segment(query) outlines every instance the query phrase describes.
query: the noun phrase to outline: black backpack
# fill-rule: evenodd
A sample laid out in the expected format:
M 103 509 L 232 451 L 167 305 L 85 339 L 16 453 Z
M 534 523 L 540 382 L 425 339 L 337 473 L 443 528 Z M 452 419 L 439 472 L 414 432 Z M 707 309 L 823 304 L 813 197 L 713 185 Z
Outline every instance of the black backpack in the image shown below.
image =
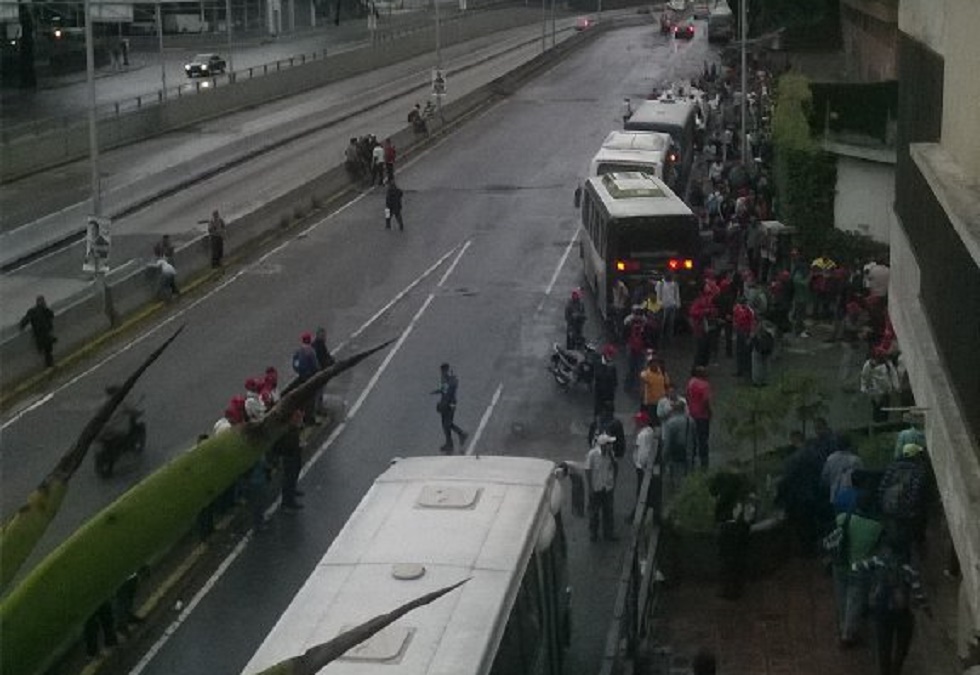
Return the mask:
M 920 482 L 916 480 L 918 468 L 913 462 L 903 461 L 897 463 L 886 475 L 879 487 L 880 501 L 880 507 L 883 515 L 894 518 L 910 518 L 918 514 Z
M 756 337 L 756 346 L 759 353 L 764 356 L 768 356 L 773 353 L 775 345 L 775 338 L 770 330 L 763 328 L 762 327 Z

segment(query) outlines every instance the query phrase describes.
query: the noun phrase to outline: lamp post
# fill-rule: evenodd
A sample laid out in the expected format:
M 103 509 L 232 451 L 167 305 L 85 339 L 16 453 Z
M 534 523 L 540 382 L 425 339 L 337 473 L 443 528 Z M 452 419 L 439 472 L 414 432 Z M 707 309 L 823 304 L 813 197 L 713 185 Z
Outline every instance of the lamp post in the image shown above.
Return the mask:
M 741 160 L 743 165 L 747 164 L 747 86 L 747 8 L 748 0 L 740 0 L 740 18 L 741 48 L 740 52 L 741 62 L 741 82 L 740 117 L 741 121 L 740 130 L 740 140 Z
M 226 14 L 227 49 L 228 53 L 227 62 L 227 69 L 229 73 L 233 71 L 232 52 L 232 7 L 231 0 L 226 0 L 225 10 Z M 229 79 L 233 76 L 229 75 Z
M 101 183 L 96 103 L 95 79 L 94 75 L 95 65 L 93 27 L 93 18 L 91 0 L 85 0 L 84 5 L 85 18 L 86 72 L 88 107 L 88 127 L 91 179 L 91 214 L 98 221 L 102 217 Z M 111 326 L 116 324 L 116 316 L 110 290 L 105 279 L 106 270 L 100 263 L 100 256 L 94 255 L 94 268 L 96 287 L 102 297 L 104 313 Z
M 162 97 L 165 101 L 167 97 L 166 64 L 164 50 L 163 33 L 162 18 L 161 1 L 158 1 L 155 7 L 158 39 L 161 79 L 162 93 Z

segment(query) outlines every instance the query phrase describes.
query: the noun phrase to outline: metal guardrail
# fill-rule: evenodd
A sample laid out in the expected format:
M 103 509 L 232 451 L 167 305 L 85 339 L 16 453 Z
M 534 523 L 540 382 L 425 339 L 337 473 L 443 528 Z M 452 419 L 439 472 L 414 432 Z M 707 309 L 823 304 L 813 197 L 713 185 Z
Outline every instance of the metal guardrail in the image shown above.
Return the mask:
M 323 60 L 332 55 L 360 48 L 366 45 L 381 46 L 423 31 L 434 30 L 434 16 L 428 9 L 423 17 L 396 27 L 379 27 L 372 36 L 362 40 L 343 44 L 337 48 L 329 50 L 327 48 L 213 76 L 185 81 L 178 85 L 97 105 L 96 116 L 99 120 L 115 118 L 150 106 L 163 104 L 168 100 L 210 92 L 241 80 L 247 80 L 268 75 L 308 63 Z M 6 144 L 60 130 L 66 133 L 72 128 L 87 124 L 87 110 L 71 114 L 41 118 L 0 128 L 0 143 Z M 524 7 L 509 0 L 497 0 L 480 4 L 465 11 L 444 9 L 445 14 L 440 17 L 440 26 L 447 31 L 455 30 L 467 15 L 498 9 L 504 6 Z
M 613 618 L 608 629 L 599 675 L 616 675 L 622 671 L 625 661 L 633 655 L 647 632 L 657 596 L 657 563 L 659 555 L 660 533 L 658 517 L 662 510 L 661 475 L 646 472 L 638 496 L 628 545 L 617 587 Z

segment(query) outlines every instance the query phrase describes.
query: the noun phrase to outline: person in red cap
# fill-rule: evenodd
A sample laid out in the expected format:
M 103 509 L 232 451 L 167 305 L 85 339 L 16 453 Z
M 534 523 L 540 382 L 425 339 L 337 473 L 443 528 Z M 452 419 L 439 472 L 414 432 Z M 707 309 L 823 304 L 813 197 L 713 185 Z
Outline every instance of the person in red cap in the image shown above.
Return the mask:
M 616 366 L 613 362 L 616 352 L 615 346 L 607 343 L 602 349 L 600 362 L 596 364 L 593 377 L 594 407 L 594 416 L 599 416 L 606 410 L 612 412 L 615 408 L 615 396 L 618 383 L 618 372 Z
M 278 373 L 275 367 L 269 366 L 266 370 L 261 382 L 260 393 L 260 397 L 267 410 L 272 408 L 279 401 L 281 397 L 278 386 Z
M 246 394 L 245 399 L 245 413 L 247 421 L 252 422 L 261 421 L 266 412 L 266 407 L 261 398 L 261 392 L 263 384 L 263 379 L 259 378 L 248 378 L 245 383 Z

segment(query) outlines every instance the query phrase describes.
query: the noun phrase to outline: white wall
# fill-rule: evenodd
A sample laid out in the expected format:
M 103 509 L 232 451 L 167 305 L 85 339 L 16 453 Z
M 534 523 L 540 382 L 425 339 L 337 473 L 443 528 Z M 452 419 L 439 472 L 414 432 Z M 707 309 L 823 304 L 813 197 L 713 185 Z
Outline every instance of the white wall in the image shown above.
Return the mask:
M 899 30 L 925 44 L 942 56 L 946 56 L 946 46 L 945 42 L 947 26 L 948 4 L 947 0 L 900 0 L 899 7 Z M 964 0 L 969 3 L 975 0 Z
M 895 173 L 893 165 L 837 155 L 837 181 L 834 208 L 834 224 L 839 229 L 868 235 L 877 241 L 889 243 L 891 229 L 896 220 L 893 208 L 895 191 Z
M 961 169 L 974 180 L 980 178 L 980 74 L 977 69 L 980 65 L 980 0 L 946 0 L 947 14 L 950 19 L 945 36 L 949 44 L 945 52 L 943 118 L 941 143 L 946 151 L 955 158 Z

